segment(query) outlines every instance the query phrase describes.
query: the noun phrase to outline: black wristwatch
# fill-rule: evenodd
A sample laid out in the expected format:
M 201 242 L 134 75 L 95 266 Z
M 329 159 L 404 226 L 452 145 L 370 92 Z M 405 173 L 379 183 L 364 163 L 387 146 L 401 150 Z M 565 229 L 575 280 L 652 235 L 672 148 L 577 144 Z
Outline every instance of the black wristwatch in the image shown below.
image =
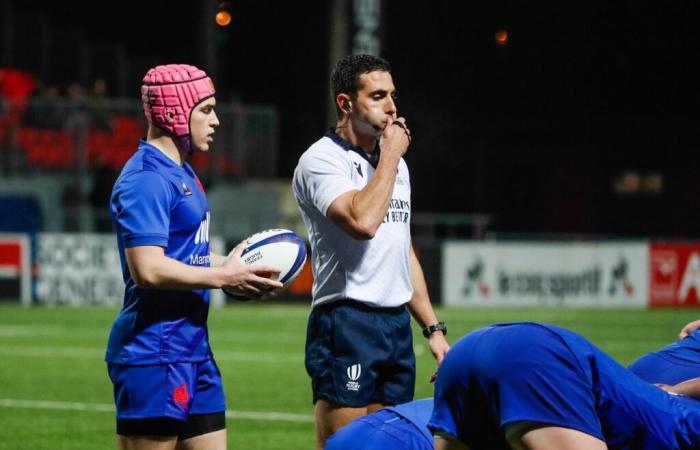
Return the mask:
M 447 328 L 444 322 L 439 322 L 436 324 L 430 325 L 426 327 L 422 330 L 424 337 L 429 338 L 434 332 L 439 331 L 441 331 L 445 336 L 447 333 Z

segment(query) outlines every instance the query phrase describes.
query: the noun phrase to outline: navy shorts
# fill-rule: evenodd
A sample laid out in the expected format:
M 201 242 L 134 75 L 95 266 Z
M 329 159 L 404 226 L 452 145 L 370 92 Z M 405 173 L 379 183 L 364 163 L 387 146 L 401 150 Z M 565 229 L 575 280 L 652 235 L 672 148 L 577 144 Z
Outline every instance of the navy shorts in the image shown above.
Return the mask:
M 114 396 L 116 407 L 117 429 L 119 434 L 181 435 L 180 429 L 186 430 L 189 419 L 194 416 L 206 417 L 212 415 L 217 419 L 216 428 L 223 428 L 219 416 L 223 417 L 225 409 L 225 399 L 220 372 L 214 360 L 195 363 L 179 363 L 137 366 L 108 363 L 108 371 L 114 387 Z M 150 425 L 154 430 L 147 430 Z
M 415 362 L 409 313 L 404 306 L 392 308 L 375 308 L 356 302 L 343 300 L 313 308 L 308 321 L 305 361 L 306 369 L 312 380 L 313 402 L 323 399 L 340 406 L 362 407 L 372 403 L 391 405 L 407 402 L 413 399 L 415 383 Z

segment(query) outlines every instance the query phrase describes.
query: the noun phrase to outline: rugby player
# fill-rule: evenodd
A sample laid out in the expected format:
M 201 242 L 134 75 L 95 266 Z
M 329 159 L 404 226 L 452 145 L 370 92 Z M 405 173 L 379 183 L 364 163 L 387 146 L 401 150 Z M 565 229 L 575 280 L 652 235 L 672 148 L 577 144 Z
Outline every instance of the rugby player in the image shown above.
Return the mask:
M 114 392 L 118 448 L 126 450 L 226 450 L 225 402 L 220 373 L 210 348 L 207 325 L 210 288 L 223 288 L 251 296 L 282 286 L 279 282 L 263 277 L 261 273 L 279 271 L 273 267 L 244 265 L 239 257 L 244 246 L 238 245 L 231 258 L 211 253 L 209 245 L 210 214 L 203 186 L 186 159 L 195 151 L 208 151 L 219 123 L 215 110 L 216 105 L 214 85 L 204 71 L 190 65 L 167 65 L 153 68 L 144 76 L 141 96 L 148 125 L 148 135 L 125 165 L 113 188 L 110 207 L 117 238 L 125 286 L 124 303 L 112 327 L 105 357 Z

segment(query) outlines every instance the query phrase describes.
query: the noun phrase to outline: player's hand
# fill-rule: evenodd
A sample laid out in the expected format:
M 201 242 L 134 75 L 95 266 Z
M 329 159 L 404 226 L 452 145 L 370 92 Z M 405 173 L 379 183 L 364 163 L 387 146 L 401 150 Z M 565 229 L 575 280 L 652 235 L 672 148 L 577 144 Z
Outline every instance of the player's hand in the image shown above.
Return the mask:
M 685 325 L 682 329 L 679 334 L 679 339 L 682 339 L 686 337 L 695 331 L 699 326 L 700 328 L 700 320 L 695 320 Z
M 244 263 L 241 257 L 243 251 L 245 247 L 245 240 L 237 245 L 227 257 L 223 267 L 225 271 L 226 283 L 223 287 L 228 291 L 234 292 L 245 296 L 259 298 L 273 290 L 284 286 L 281 282 L 277 281 L 280 271 L 277 267 L 266 265 L 248 265 Z
M 450 347 L 446 339 L 444 334 L 441 332 L 433 332 L 428 339 L 429 348 L 435 359 L 438 366 L 440 365 L 446 354 L 449 351 Z M 436 372 L 432 374 L 429 381 L 430 383 L 434 382 L 437 377 L 437 369 Z
M 382 151 L 382 155 L 385 155 L 400 158 L 406 153 L 411 140 L 411 136 L 409 128 L 407 127 L 405 118 L 399 118 L 395 119 L 389 117 L 380 138 L 380 144 Z

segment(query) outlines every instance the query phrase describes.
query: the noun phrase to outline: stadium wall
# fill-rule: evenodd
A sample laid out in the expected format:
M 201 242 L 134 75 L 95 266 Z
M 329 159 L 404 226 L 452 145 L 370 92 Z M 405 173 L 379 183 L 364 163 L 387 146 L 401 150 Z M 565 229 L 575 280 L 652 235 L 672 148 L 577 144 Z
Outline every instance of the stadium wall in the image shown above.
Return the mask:
M 434 302 L 457 307 L 574 307 L 615 308 L 696 307 L 700 304 L 700 242 L 639 241 L 555 242 L 444 241 L 440 247 L 416 250 L 427 269 L 425 273 Z M 47 232 L 0 234 L 0 301 L 26 304 L 83 306 L 88 305 L 116 307 L 122 305 L 123 283 L 118 252 L 112 234 Z M 288 290 L 288 296 L 303 301 L 309 301 L 312 280 L 311 265 L 307 264 L 303 273 Z M 219 253 L 230 247 L 221 236 L 212 237 L 212 245 Z M 227 302 L 219 290 L 213 290 L 212 302 L 216 307 Z
M 471 307 L 612 307 L 639 308 L 673 306 L 700 306 L 700 242 L 671 243 L 642 241 L 626 242 L 467 242 L 446 241 L 442 246 L 442 261 L 441 284 L 443 303 L 450 306 Z

